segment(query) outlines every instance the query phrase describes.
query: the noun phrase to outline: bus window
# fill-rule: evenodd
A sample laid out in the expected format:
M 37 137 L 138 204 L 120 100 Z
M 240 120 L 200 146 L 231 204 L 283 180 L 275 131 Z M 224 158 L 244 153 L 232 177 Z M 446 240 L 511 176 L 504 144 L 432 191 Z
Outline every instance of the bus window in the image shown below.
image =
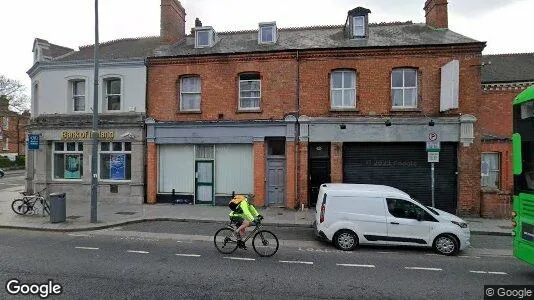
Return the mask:
M 522 104 L 520 109 L 521 113 L 520 112 L 521 119 L 525 119 L 534 117 L 534 102 L 530 101 L 532 102 L 527 102 Z

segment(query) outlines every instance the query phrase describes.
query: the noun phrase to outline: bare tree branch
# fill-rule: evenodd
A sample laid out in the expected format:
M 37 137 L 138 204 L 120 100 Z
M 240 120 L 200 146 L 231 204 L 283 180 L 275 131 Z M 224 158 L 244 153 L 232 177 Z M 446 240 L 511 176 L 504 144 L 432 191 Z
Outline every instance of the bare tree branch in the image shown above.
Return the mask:
M 18 112 L 22 112 L 30 108 L 30 104 L 29 98 L 26 93 L 26 89 L 24 85 L 18 81 L 13 79 L 8 78 L 3 75 L 0 75 L 0 98 L 7 98 L 9 101 L 10 108 Z

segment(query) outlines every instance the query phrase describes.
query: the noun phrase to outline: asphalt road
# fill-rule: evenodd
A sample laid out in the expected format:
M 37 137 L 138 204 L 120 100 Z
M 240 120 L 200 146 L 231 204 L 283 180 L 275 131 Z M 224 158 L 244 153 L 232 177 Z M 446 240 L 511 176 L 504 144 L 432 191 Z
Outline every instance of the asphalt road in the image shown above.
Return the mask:
M 115 229 L 119 231 L 131 231 L 153 233 L 167 233 L 190 234 L 211 236 L 224 224 L 220 223 L 190 222 L 156 221 L 125 225 Z M 472 247 L 483 249 L 512 249 L 512 237 L 510 236 L 471 235 L 471 239 Z M 313 231 L 311 228 L 294 227 L 266 227 L 277 234 L 279 239 L 286 240 L 294 240 L 305 241 L 314 240 Z M 374 248 L 372 247 L 364 247 L 367 248 Z
M 50 279 L 63 286 L 63 294 L 49 299 L 159 299 L 163 298 L 184 299 L 208 298 L 213 299 L 231 298 L 240 299 L 411 299 L 481 299 L 483 295 L 483 286 L 489 284 L 532 284 L 534 280 L 534 269 L 510 257 L 479 257 L 465 256 L 449 257 L 436 255 L 418 250 L 367 249 L 349 252 L 342 252 L 326 246 L 308 247 L 305 240 L 283 245 L 275 256 L 268 258 L 260 258 L 251 250 L 239 250 L 229 256 L 217 253 L 211 241 L 177 240 L 174 235 L 169 236 L 153 233 L 148 234 L 123 228 L 81 233 L 57 233 L 11 230 L 0 230 L 0 282 L 6 283 L 10 279 L 16 278 L 23 283 L 45 283 Z M 8 294 L 4 283 L 0 298 L 6 298 Z

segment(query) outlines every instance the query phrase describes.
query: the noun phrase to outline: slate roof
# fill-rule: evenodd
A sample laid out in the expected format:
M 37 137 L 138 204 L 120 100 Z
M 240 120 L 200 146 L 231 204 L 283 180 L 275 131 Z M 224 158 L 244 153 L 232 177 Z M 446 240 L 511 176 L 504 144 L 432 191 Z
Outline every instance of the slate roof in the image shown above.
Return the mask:
M 128 38 L 115 40 L 102 43 L 99 44 L 99 58 L 104 60 L 109 59 L 125 59 L 138 58 L 143 59 L 149 56 L 151 56 L 154 49 L 162 44 L 158 35 L 153 37 Z M 94 56 L 94 45 L 89 45 L 85 46 L 81 46 L 78 51 L 76 51 L 71 54 L 55 59 L 57 61 L 93 60 Z
M 257 44 L 257 30 L 229 32 L 217 32 L 218 40 L 213 47 L 194 49 L 194 35 L 187 36 L 185 42 L 179 43 L 159 49 L 158 56 L 172 56 L 239 53 L 311 49 L 355 48 L 382 47 L 422 46 L 483 43 L 464 36 L 447 29 L 434 29 L 421 23 L 414 24 L 410 22 L 398 23 L 369 24 L 369 37 L 365 39 L 349 39 L 344 34 L 344 25 L 320 26 L 278 29 L 277 44 Z
M 48 49 L 44 48 L 42 48 L 43 54 L 43 56 L 54 58 L 74 51 L 74 49 L 50 43 L 47 40 L 36 38 L 36 42 L 40 43 L 41 44 L 46 44 L 48 45 Z
M 523 82 L 534 81 L 534 53 L 520 53 L 518 54 L 509 54 L 487 55 L 483 55 L 482 59 L 483 65 L 481 68 L 482 83 L 496 83 L 519 82 Z

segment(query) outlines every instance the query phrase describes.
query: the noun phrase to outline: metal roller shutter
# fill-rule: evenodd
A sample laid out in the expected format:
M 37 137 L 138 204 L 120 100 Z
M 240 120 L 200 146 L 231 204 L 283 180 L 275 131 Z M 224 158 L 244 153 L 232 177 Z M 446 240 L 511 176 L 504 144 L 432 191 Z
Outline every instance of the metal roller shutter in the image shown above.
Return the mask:
M 379 184 L 393 186 L 406 192 L 425 205 L 431 205 L 431 178 L 430 163 L 428 163 L 425 143 L 343 143 L 343 182 L 348 183 Z M 435 164 L 435 199 L 436 207 L 451 213 L 456 213 L 458 197 L 457 190 L 457 144 L 441 142 L 440 162 Z

